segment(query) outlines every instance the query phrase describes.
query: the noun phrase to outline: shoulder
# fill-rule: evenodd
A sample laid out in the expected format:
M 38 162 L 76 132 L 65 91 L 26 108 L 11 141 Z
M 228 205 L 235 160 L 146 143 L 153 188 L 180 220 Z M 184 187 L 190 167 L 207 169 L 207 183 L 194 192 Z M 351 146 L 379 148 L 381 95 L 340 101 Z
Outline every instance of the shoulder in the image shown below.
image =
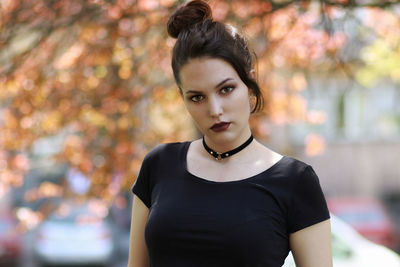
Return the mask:
M 282 183 L 289 187 L 289 191 L 292 192 L 298 190 L 299 187 L 308 187 L 312 185 L 312 184 L 319 185 L 319 179 L 314 170 L 312 166 L 305 162 L 290 156 L 284 156 L 281 160 L 276 169 L 275 168 L 276 175 Z
M 287 195 L 288 219 L 288 227 L 289 233 L 293 233 L 297 231 L 322 221 L 329 219 L 329 213 L 321 186 L 318 178 L 311 165 L 299 160 L 289 157 L 288 160 L 289 161 L 288 165 L 292 173 L 290 177 L 290 188 Z
M 255 153 L 257 157 L 255 160 L 261 159 L 265 161 L 267 166 L 270 166 L 270 169 L 274 171 L 279 177 L 283 177 L 290 178 L 300 175 L 309 165 L 303 161 L 296 158 L 292 156 L 286 155 L 281 154 L 269 148 L 261 143 L 257 142 L 257 146 L 255 146 Z
M 317 192 L 321 191 L 319 178 L 315 172 L 312 166 L 302 161 L 295 158 L 289 156 L 285 156 L 285 167 L 287 172 L 285 176 L 288 180 L 287 181 L 290 185 L 291 191 L 290 189 L 292 195 L 302 194 L 305 195 L 312 194 L 313 192 Z
M 312 169 L 311 165 L 308 164 L 294 157 L 285 155 L 281 160 L 282 161 L 281 165 L 284 172 L 290 177 L 296 177 L 300 176 L 309 169 Z
M 176 155 L 180 152 L 184 150 L 185 148 L 189 143 L 188 141 L 186 142 L 180 142 L 166 143 L 160 144 L 155 147 L 149 151 L 146 155 L 144 159 L 144 161 L 153 161 L 161 159 L 159 158 L 171 157 L 171 155 Z

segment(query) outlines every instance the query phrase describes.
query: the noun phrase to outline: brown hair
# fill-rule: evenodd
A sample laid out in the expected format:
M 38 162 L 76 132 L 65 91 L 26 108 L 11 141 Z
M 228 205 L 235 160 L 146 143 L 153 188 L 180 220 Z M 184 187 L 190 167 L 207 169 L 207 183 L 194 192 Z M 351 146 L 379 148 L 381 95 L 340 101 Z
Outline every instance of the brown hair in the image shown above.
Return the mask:
M 244 37 L 238 33 L 234 27 L 213 20 L 210 6 L 205 2 L 201 0 L 192 0 L 179 8 L 170 16 L 167 26 L 168 34 L 177 40 L 173 49 L 172 62 L 172 67 L 175 79 L 180 89 L 181 83 L 179 73 L 181 67 L 187 63 L 190 59 L 204 57 L 219 58 L 231 64 L 247 87 L 251 89 L 256 98 L 256 102 L 252 112 L 258 111 L 262 109 L 264 100 L 260 89 L 255 79 L 252 77 L 251 72 L 253 65 L 253 58 L 250 52 L 246 41 Z

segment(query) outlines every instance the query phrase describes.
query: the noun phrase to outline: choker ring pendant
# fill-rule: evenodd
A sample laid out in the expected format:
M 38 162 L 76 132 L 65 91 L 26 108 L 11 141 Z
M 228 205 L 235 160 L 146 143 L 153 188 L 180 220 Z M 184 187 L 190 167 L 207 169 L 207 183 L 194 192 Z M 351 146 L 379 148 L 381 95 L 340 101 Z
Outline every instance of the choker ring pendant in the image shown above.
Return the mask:
M 236 148 L 229 151 L 223 152 L 217 152 L 212 149 L 206 144 L 204 136 L 203 137 L 203 141 L 202 139 L 203 146 L 208 153 L 212 156 L 218 161 L 233 155 L 239 152 L 249 145 L 252 141 L 254 139 L 252 134 L 243 144 Z

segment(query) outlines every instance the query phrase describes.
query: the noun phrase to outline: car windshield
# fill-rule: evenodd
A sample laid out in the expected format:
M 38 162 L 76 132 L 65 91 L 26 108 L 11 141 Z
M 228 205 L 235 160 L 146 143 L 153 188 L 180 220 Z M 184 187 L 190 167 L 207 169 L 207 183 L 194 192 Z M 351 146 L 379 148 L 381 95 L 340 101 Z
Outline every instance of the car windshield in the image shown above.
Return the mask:
M 50 217 L 49 215 L 48 221 L 54 223 L 64 223 L 73 224 L 80 223 L 78 224 L 89 223 L 96 223 L 101 221 L 101 217 L 91 212 L 85 207 L 81 207 L 77 209 L 72 209 L 66 212 L 62 213 L 53 213 Z
M 53 214 L 55 215 L 50 216 L 49 221 L 54 222 L 61 222 L 74 223 L 76 219 L 76 214 L 69 214 L 64 216 L 62 215 Z
M 9 222 L 5 221 L 0 221 L 0 234 L 1 234 L 5 233 L 9 231 L 11 227 L 11 224 Z

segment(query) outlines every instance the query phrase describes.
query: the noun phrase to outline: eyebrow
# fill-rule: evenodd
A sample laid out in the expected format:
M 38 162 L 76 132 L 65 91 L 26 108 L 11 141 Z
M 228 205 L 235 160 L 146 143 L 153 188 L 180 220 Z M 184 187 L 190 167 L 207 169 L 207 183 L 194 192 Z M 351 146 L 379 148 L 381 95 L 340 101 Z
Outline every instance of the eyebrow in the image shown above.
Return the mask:
M 216 85 L 215 88 L 217 88 L 224 84 L 225 83 L 230 80 L 233 80 L 233 78 L 227 78 L 225 79 Z M 190 90 L 188 91 L 184 94 L 195 93 L 201 93 L 200 91 Z

